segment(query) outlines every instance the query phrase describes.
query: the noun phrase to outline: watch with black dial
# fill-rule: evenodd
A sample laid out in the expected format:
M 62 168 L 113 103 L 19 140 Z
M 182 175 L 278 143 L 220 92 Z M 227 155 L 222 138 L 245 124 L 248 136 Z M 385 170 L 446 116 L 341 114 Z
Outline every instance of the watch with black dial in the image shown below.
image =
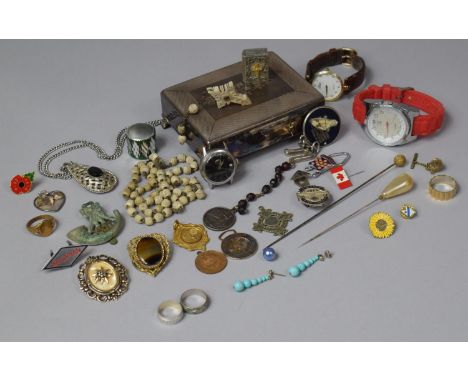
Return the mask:
M 204 147 L 203 152 L 203 156 L 200 163 L 200 172 L 203 177 L 211 188 L 228 183 L 232 183 L 238 164 L 237 158 L 226 149 L 219 148 L 208 151 L 208 153 Z
M 353 116 L 361 125 L 371 140 L 378 144 L 385 146 L 395 146 L 408 143 L 420 136 L 428 136 L 440 129 L 444 118 L 445 111 L 443 106 L 439 101 L 428 95 L 410 88 L 399 88 L 386 84 L 382 86 L 372 85 L 355 96 L 353 104 Z
M 337 101 L 343 94 L 347 94 L 361 85 L 364 80 L 366 67 L 365 62 L 358 54 L 356 50 L 349 48 L 342 48 L 338 49 L 331 49 L 327 52 L 321 53 L 307 63 L 306 80 L 311 83 L 314 88 L 323 95 L 326 101 Z M 352 66 L 357 72 L 344 79 L 328 67 L 332 66 L 341 65 Z

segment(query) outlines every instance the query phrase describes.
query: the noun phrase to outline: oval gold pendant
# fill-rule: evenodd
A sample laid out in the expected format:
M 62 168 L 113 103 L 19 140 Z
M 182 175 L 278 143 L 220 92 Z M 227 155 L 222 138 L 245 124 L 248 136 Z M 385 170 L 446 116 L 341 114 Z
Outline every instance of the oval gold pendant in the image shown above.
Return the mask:
M 149 234 L 136 237 L 131 240 L 128 245 L 128 252 L 133 264 L 137 269 L 150 275 L 155 276 L 160 272 L 169 260 L 170 252 L 169 243 L 164 235 L 156 234 Z
M 197 250 L 205 250 L 207 244 L 209 240 L 207 232 L 204 226 L 199 224 L 183 224 L 176 220 L 173 226 L 174 232 L 173 242 L 177 245 L 190 251 Z
M 80 267 L 78 275 L 81 290 L 91 298 L 103 302 L 116 300 L 128 290 L 129 281 L 127 269 L 115 259 L 111 257 L 103 255 L 97 256 L 90 256 Z

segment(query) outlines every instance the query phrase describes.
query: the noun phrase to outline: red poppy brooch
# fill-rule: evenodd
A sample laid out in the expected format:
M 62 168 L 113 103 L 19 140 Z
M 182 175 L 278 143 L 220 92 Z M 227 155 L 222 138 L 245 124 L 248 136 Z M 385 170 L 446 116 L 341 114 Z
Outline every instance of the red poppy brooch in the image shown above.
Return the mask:
M 22 175 L 17 175 L 12 178 L 10 184 L 11 190 L 16 194 L 20 194 L 27 193 L 31 190 L 34 177 L 34 172 L 33 172 Z

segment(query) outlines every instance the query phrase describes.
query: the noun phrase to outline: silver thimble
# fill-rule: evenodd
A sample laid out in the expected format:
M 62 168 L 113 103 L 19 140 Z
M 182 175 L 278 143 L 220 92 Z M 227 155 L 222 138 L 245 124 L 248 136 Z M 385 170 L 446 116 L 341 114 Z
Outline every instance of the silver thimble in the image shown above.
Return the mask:
M 154 127 L 146 123 L 138 123 L 128 127 L 127 132 L 127 146 L 129 155 L 134 158 L 140 160 L 144 159 L 148 159 L 151 154 L 156 152 L 156 133 Z

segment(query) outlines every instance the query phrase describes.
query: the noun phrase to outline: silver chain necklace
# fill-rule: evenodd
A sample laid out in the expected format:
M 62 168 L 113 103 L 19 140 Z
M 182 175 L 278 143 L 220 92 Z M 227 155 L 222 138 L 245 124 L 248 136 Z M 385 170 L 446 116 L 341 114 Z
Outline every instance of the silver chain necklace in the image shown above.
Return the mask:
M 118 134 L 116 138 L 116 146 L 113 154 L 109 155 L 98 145 L 92 142 L 84 140 L 75 140 L 68 142 L 62 143 L 51 148 L 41 156 L 38 162 L 38 171 L 44 176 L 55 179 L 71 179 L 72 175 L 64 164 L 60 168 L 60 172 L 54 173 L 50 172 L 49 167 L 51 162 L 55 159 L 69 152 L 86 147 L 91 149 L 97 153 L 97 158 L 110 161 L 118 158 L 121 156 L 127 135 L 127 128 L 123 128 Z M 149 121 L 146 123 L 154 127 L 164 124 L 167 120 L 165 119 Z
M 114 160 L 121 156 L 125 142 L 129 137 L 131 127 L 139 127 L 146 124 L 136 124 L 121 130 L 116 137 L 116 145 L 113 154 L 107 154 L 102 147 L 92 142 L 84 140 L 75 140 L 59 144 L 51 148 L 41 156 L 38 162 L 38 171 L 44 176 L 55 179 L 73 179 L 88 191 L 95 193 L 105 193 L 114 189 L 118 181 L 117 177 L 111 172 L 102 168 L 75 163 L 70 161 L 62 164 L 59 172 L 53 173 L 49 170 L 50 165 L 53 160 L 69 152 L 83 148 L 89 148 L 97 153 L 97 158 L 105 160 Z M 160 125 L 166 126 L 168 119 L 164 119 L 152 121 L 145 123 L 153 128 Z M 150 134 L 154 140 L 154 131 Z

